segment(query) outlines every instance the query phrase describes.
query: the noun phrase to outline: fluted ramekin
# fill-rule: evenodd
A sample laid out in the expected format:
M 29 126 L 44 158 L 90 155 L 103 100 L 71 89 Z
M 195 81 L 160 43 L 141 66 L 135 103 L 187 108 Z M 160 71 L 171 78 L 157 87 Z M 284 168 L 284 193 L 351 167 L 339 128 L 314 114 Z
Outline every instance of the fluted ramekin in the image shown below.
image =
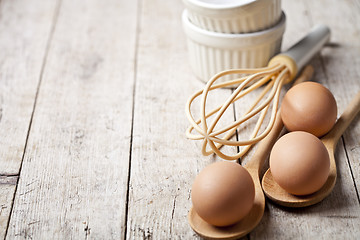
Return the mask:
M 188 19 L 195 25 L 206 30 L 224 33 L 248 33 L 263 30 L 272 27 L 278 22 L 281 17 L 281 0 L 211 0 L 183 0 L 184 3 L 188 11 Z
M 229 69 L 248 68 L 256 68 L 266 66 L 270 58 L 278 53 L 281 48 L 282 37 L 285 30 L 285 26 L 286 18 L 283 12 L 280 21 L 276 25 L 269 29 L 253 33 L 241 34 L 230 34 L 211 32 L 198 27 L 191 23 L 189 19 L 187 10 L 183 11 L 182 20 L 184 31 L 187 37 L 187 41 L 190 64 L 196 76 L 203 81 L 208 81 L 212 76 L 221 71 Z

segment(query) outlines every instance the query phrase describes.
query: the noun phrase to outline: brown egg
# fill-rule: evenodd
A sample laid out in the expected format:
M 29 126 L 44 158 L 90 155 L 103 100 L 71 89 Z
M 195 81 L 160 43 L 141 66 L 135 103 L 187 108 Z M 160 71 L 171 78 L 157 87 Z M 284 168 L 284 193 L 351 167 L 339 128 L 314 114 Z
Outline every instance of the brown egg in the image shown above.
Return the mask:
M 251 209 L 253 205 L 255 194 L 255 190 L 253 181 L 247 170 L 237 163 L 224 161 L 211 164 L 202 170 L 193 183 L 191 196 L 194 210 L 196 211 L 201 218 L 210 224 L 217 226 L 226 226 L 231 225 L 239 221 L 247 215 Z
M 315 136 L 309 133 L 301 131 L 295 131 L 282 136 L 275 144 L 270 155 L 270 170 L 275 181 L 284 189 L 288 192 L 295 195 L 305 195 L 313 193 L 319 190 L 325 183 L 329 175 L 330 161 L 327 150 L 323 143 Z
M 285 126 L 290 131 L 305 131 L 313 134 L 319 137 L 325 134 L 334 126 L 337 115 L 337 107 L 335 99 L 331 92 L 326 88 L 320 84 L 315 82 L 304 82 L 292 87 L 286 94 L 282 102 L 281 109 L 281 116 Z

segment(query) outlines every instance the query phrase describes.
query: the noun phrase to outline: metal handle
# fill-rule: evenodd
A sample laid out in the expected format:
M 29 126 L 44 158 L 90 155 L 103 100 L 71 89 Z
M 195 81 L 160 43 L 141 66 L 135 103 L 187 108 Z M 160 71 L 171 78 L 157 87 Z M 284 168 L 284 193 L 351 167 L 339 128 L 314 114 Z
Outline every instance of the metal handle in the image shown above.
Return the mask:
M 296 62 L 298 71 L 300 71 L 304 67 L 307 62 L 311 60 L 316 53 L 320 51 L 324 44 L 328 42 L 330 38 L 330 28 L 325 25 L 316 25 L 311 31 L 311 32 L 299 41 L 288 50 L 281 55 L 286 55 L 292 58 Z

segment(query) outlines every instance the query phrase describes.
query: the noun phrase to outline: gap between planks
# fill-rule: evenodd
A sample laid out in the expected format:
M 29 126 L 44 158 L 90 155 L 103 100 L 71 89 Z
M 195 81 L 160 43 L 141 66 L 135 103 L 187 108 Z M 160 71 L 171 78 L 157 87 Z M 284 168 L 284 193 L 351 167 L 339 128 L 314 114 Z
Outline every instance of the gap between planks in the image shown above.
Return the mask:
M 139 39 L 141 27 L 141 18 L 142 2 L 141 0 L 137 1 L 137 2 L 136 33 L 135 39 L 134 60 L 133 69 L 134 73 L 133 80 L 132 103 L 131 121 L 130 140 L 129 152 L 128 167 L 128 171 L 127 186 L 125 204 L 125 217 L 124 236 L 124 240 L 127 238 L 128 223 L 129 201 L 130 190 L 131 172 L 131 165 L 133 146 L 134 121 L 135 109 L 136 84 L 137 83 L 138 53 L 139 43 Z
M 38 95 L 42 80 L 47 58 L 52 40 L 56 26 L 57 21 L 59 14 L 62 0 L 58 0 L 56 5 L 55 6 L 51 29 L 50 32 L 47 42 L 44 55 L 43 60 L 41 67 L 39 79 L 37 87 L 32 111 L 28 128 L 25 143 L 18 174 L 17 174 L 14 192 L 12 199 L 11 206 L 5 233 L 4 238 L 5 240 L 7 237 L 10 221 L 12 216 L 15 197 L 17 193 L 18 185 L 20 178 L 23 163 L 25 154 L 26 153 L 28 141 L 31 129 L 33 119 L 36 107 L 38 96 Z
M 348 153 L 348 150 L 347 150 L 344 136 L 341 137 L 345 153 L 346 159 L 347 159 L 347 163 L 349 167 L 349 169 L 353 183 L 355 189 L 359 204 L 360 206 L 360 198 L 358 189 L 356 183 L 355 179 L 351 165 L 350 160 Z

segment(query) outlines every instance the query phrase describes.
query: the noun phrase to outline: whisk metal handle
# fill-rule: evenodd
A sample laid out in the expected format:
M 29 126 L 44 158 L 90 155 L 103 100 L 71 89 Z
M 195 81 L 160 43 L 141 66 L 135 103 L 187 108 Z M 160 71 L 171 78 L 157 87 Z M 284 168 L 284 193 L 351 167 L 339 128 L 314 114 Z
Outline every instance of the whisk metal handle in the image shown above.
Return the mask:
M 330 28 L 325 25 L 317 25 L 303 38 L 285 52 L 280 55 L 286 55 L 293 59 L 297 66 L 298 72 L 313 58 L 315 54 L 319 52 L 322 47 L 329 41 L 330 37 Z

